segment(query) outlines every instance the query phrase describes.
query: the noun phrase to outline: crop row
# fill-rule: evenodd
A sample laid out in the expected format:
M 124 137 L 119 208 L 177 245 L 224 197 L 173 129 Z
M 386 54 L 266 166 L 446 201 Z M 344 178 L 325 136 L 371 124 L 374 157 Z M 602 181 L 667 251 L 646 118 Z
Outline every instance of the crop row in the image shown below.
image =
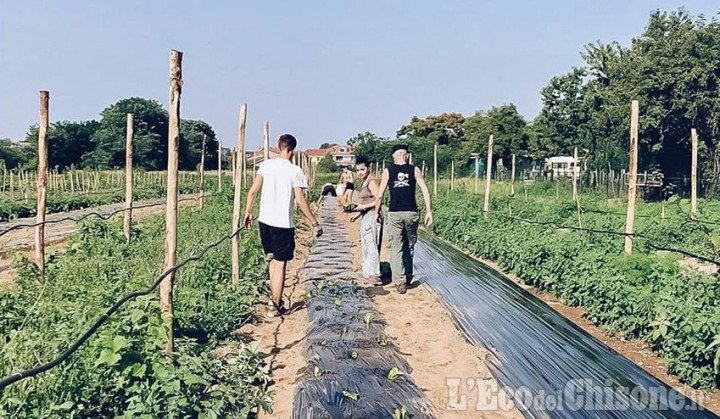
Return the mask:
M 175 279 L 174 315 L 175 353 L 169 358 L 162 353 L 168 330 L 163 326 L 157 294 L 132 300 L 118 312 L 66 362 L 38 377 L 20 382 L 6 389 L 0 397 L 0 417 L 249 417 L 258 406 L 269 410 L 268 373 L 258 349 L 236 342 L 235 330 L 250 317 L 259 295 L 264 291 L 266 268 L 256 233 L 242 233 L 241 238 L 241 282 L 237 285 L 231 285 L 230 241 L 210 251 L 201 259 L 182 268 Z M 138 221 L 132 244 L 126 245 L 118 222 L 87 221 L 69 238 L 65 253 L 50 257 L 42 280 L 31 262 L 18 256 L 15 261 L 19 273 L 11 288 L 0 288 L 0 374 L 5 376 L 53 358 L 64 350 L 121 295 L 147 287 L 159 275 L 162 264 L 164 223 L 162 217 L 152 216 Z M 202 211 L 187 206 L 180 211 L 178 259 L 181 260 L 228 233 L 231 222 L 231 197 L 216 196 L 210 199 Z

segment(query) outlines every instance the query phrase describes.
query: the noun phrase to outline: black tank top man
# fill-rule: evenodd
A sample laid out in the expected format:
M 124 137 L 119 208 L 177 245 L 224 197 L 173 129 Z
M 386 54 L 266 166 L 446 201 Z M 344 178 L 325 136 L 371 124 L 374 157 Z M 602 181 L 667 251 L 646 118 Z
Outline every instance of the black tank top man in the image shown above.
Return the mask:
M 389 212 L 403 212 L 408 211 L 417 212 L 418 208 L 416 200 L 416 187 L 415 166 L 408 164 L 399 165 L 393 164 L 388 168 L 389 174 L 388 186 L 390 191 L 390 199 Z

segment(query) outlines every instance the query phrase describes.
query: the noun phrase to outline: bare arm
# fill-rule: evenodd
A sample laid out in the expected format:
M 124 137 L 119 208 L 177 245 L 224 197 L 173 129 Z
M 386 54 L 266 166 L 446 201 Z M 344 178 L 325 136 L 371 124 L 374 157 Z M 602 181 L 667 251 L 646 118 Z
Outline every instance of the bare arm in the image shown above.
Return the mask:
M 377 191 L 374 195 L 376 199 L 375 204 L 375 209 L 379 217 L 382 203 L 383 196 L 388 184 L 389 178 L 389 173 L 388 169 L 384 169 L 382 175 L 380 184 Z
M 248 192 L 246 203 L 245 216 L 244 220 L 244 224 L 247 228 L 252 222 L 252 213 L 254 202 L 258 192 L 262 186 L 263 182 L 263 177 L 257 174 L 252 185 Z
M 420 169 L 417 166 L 415 169 L 415 175 L 417 183 L 421 190 L 424 199 L 426 216 L 425 217 L 425 224 L 428 228 L 432 223 L 432 212 L 431 207 L 430 194 L 426 183 L 423 177 Z
M 316 228 L 316 232 L 319 237 L 322 233 L 322 229 L 317 220 L 310 209 L 305 196 L 303 192 L 303 188 L 299 187 L 293 187 L 295 199 L 299 208 L 307 220 Z

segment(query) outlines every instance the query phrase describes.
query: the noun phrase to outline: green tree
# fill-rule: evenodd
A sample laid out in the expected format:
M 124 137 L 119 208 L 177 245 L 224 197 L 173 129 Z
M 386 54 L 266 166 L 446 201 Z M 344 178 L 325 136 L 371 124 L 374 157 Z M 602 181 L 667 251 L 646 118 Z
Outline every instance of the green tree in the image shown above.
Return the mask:
M 99 122 L 93 120 L 89 121 L 79 122 L 62 121 L 50 124 L 48 131 L 48 164 L 50 168 L 62 171 L 70 167 L 80 167 L 86 155 L 94 150 L 96 145 L 92 140 L 93 135 L 97 132 L 100 126 Z M 26 135 L 28 164 L 37 165 L 38 125 L 32 125 Z
M 95 148 L 84 156 L 83 163 L 86 167 L 105 168 L 124 167 L 125 149 L 126 115 L 131 112 L 134 116 L 134 161 L 135 167 L 151 170 L 159 170 L 167 167 L 167 150 L 168 114 L 157 101 L 135 97 L 121 100 L 102 111 L 99 128 L 92 137 Z
M 463 127 L 465 134 L 463 146 L 460 153 L 467 158 L 473 153 L 486 153 L 489 136 L 492 134 L 494 140 L 493 153 L 496 158 L 502 158 L 505 165 L 509 162 L 512 154 L 524 155 L 528 147 L 529 137 L 526 120 L 518 113 L 516 106 L 512 104 L 493 107 L 488 112 L 480 111 L 465 120 Z
M 327 143 L 322 143 L 319 148 L 322 149 L 328 149 L 332 147 L 339 145 L 335 143 L 329 143 L 325 142 Z
M 201 120 L 180 120 L 180 126 L 179 166 L 179 170 L 196 170 L 199 166 L 202 148 L 203 135 L 207 137 L 205 160 L 205 169 L 211 168 L 217 169 L 217 154 L 218 142 L 215 132 L 209 124 Z
M 24 148 L 17 144 L 14 144 L 9 138 L 0 138 L 0 161 L 3 162 L 4 167 L 8 169 L 13 169 L 23 167 L 29 163 L 28 155 Z
M 398 139 L 417 137 L 424 138 L 442 145 L 458 145 L 463 136 L 463 123 L 465 119 L 460 113 L 444 113 L 436 116 L 432 115 L 422 119 L 415 116 L 411 119 L 410 123 L 401 127 L 397 132 Z
M 324 173 L 335 173 L 340 171 L 340 167 L 336 164 L 331 154 L 327 154 L 323 159 L 321 159 L 317 166 L 317 171 Z
M 354 147 L 356 156 L 364 156 L 372 162 L 390 161 L 391 159 L 392 146 L 398 142 L 387 138 L 378 137 L 375 133 L 367 132 L 358 134 L 347 141 L 347 145 Z

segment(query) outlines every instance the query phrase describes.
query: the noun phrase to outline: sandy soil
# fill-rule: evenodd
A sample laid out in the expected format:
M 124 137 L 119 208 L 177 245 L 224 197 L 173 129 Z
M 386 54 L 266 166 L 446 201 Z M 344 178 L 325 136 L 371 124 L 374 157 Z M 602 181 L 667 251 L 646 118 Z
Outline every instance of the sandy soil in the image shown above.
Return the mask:
M 386 330 L 412 368 L 411 377 L 425 393 L 435 407 L 440 418 L 521 418 L 520 413 L 514 410 L 479 412 L 475 409 L 478 398 L 477 391 L 467 389 L 477 380 L 494 381 L 484 363 L 485 351 L 467 342 L 455 327 L 437 298 L 424 287 L 413 287 L 406 295 L 401 296 L 392 291 L 390 286 L 368 288 L 379 311 L 387 321 Z M 284 296 L 295 308 L 293 314 L 280 319 L 266 319 L 266 299 L 257 307 L 258 323 L 245 325 L 240 331 L 245 339 L 259 341 L 263 351 L 270 354 L 268 358 L 273 381 L 270 388 L 273 393 L 273 414 L 260 413 L 259 418 L 276 419 L 286 419 L 292 417 L 295 380 L 304 372 L 306 365 L 304 354 L 303 338 L 307 328 L 307 316 L 303 302 L 305 292 L 299 272 L 312 244 L 312 233 L 306 223 L 298 226 L 298 246 L 295 260 L 289 265 L 288 276 Z M 361 261 L 359 223 L 349 223 L 349 217 L 345 216 L 354 250 L 355 260 L 354 267 L 359 276 Z M 466 409 L 462 410 L 450 410 L 447 404 L 460 401 L 461 396 L 465 396 Z M 451 395 L 446 379 L 457 379 L 462 384 L 452 387 L 458 390 L 457 395 Z M 412 309 L 408 309 L 407 303 L 412 304 Z
M 515 409 L 480 411 L 475 407 L 479 400 L 476 384 L 496 383 L 485 364 L 486 351 L 468 342 L 457 329 L 437 297 L 426 288 L 415 282 L 405 295 L 398 294 L 391 285 L 368 288 L 374 302 L 387 323 L 386 332 L 392 339 L 412 368 L 411 377 L 424 392 L 435 407 L 439 418 L 520 418 L 524 417 Z M 349 223 L 350 216 L 343 216 L 349 224 L 349 235 L 353 245 L 355 259 L 354 268 L 360 278 L 362 261 L 360 241 L 360 221 Z M 458 396 L 466 396 L 466 408 L 458 407 L 456 411 L 449 404 L 458 403 L 459 399 L 450 394 L 451 387 L 458 388 L 447 384 L 449 379 L 460 380 Z M 388 260 L 387 240 L 383 244 L 381 260 Z
M 307 363 L 304 352 L 303 340 L 308 326 L 305 308 L 305 291 L 299 272 L 309 252 L 313 242 L 313 231 L 304 219 L 296 227 L 296 250 L 295 259 L 288 265 L 287 278 L 283 295 L 292 312 L 282 318 L 266 318 L 268 297 L 263 298 L 257 308 L 256 322 L 245 325 L 240 331 L 246 339 L 259 342 L 261 350 L 270 355 L 267 359 L 272 377 L 270 389 L 273 393 L 273 410 L 271 414 L 261 412 L 258 418 L 292 418 L 295 380 L 303 373 Z

